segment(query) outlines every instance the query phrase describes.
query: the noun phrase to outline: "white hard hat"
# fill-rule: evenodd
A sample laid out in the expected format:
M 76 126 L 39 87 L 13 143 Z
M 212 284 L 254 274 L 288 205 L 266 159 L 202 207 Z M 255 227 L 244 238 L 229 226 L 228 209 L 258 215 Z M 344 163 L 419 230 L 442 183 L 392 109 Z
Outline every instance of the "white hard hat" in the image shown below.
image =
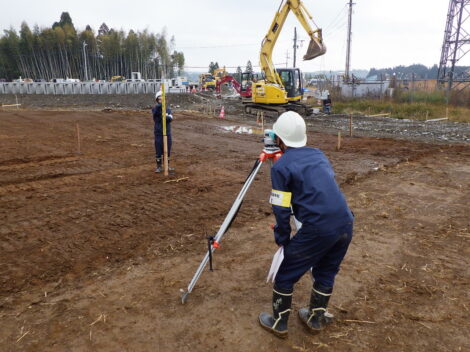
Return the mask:
M 307 141 L 306 130 L 306 125 L 304 119 L 296 112 L 292 111 L 288 111 L 281 114 L 273 125 L 273 129 L 276 135 L 281 138 L 285 145 L 289 147 L 299 148 L 305 146 Z
M 157 92 L 155 96 L 155 100 L 156 99 L 161 96 L 162 96 L 162 91 L 161 90 Z

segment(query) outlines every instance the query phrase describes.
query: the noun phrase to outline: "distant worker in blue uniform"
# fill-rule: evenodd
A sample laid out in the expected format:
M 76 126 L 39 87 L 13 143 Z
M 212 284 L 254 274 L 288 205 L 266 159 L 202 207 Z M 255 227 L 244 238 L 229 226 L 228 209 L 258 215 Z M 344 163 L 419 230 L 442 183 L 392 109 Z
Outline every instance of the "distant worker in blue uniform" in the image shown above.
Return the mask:
M 323 105 L 323 112 L 326 114 L 331 114 L 332 102 L 330 95 L 328 94 L 327 98 L 322 101 Z
M 164 149 L 163 132 L 162 109 L 162 92 L 160 91 L 156 93 L 156 105 L 152 109 L 153 118 L 154 122 L 154 138 L 156 157 L 156 164 L 157 166 L 155 170 L 156 173 L 161 173 L 163 170 L 163 157 Z M 170 109 L 166 107 L 166 128 L 168 144 L 168 158 L 170 162 L 170 155 L 172 143 L 171 124 L 173 117 Z M 169 167 L 170 172 L 175 169 Z
M 317 332 L 324 328 L 326 324 L 332 321 L 333 316 L 327 312 L 327 305 L 333 291 L 334 281 L 352 238 L 354 217 L 348 206 L 344 196 L 336 183 L 333 169 L 327 157 L 318 149 L 306 146 L 307 139 L 305 122 L 301 116 L 295 112 L 290 111 L 282 114 L 273 126 L 277 143 L 284 154 L 271 168 L 272 187 L 271 202 L 276 221 L 274 228 L 274 236 L 276 244 L 283 247 L 284 258 L 275 277 L 272 300 L 273 314 L 261 313 L 258 318 L 261 326 L 280 337 L 285 338 L 288 333 L 288 320 L 291 308 L 294 285 L 307 272 L 311 272 L 313 283 L 309 306 L 299 310 L 298 314 L 301 321 L 311 332 Z M 291 239 L 290 221 L 292 213 L 302 225 Z

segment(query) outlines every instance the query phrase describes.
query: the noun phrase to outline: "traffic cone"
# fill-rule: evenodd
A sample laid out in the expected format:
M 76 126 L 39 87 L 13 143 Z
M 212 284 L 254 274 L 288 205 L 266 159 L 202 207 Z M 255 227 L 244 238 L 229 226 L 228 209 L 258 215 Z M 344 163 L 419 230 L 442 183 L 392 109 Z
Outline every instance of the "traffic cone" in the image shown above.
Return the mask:
M 225 118 L 224 106 L 222 106 L 219 116 L 219 118 Z

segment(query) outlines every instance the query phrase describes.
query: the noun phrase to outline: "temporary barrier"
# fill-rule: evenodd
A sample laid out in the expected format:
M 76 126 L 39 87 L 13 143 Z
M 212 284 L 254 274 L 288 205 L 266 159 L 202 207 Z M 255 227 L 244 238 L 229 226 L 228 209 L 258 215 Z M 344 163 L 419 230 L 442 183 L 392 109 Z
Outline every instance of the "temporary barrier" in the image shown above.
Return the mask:
M 73 94 L 92 94 L 96 95 L 107 94 L 154 94 L 160 90 L 160 83 L 152 82 L 63 82 L 59 83 L 45 82 L 2 82 L 0 85 L 0 94 L 50 94 L 54 95 Z M 169 88 L 166 93 L 182 93 L 186 92 L 186 88 Z

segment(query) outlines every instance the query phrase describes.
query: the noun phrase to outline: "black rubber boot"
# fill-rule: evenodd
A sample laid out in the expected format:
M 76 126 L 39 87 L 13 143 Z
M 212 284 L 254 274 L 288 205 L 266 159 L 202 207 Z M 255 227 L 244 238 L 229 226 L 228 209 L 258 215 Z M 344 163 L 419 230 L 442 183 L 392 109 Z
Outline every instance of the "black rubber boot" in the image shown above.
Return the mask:
M 309 308 L 301 308 L 298 312 L 300 319 L 311 332 L 317 333 L 323 329 L 327 324 L 331 323 L 333 319 L 333 315 L 327 312 L 327 308 L 330 297 L 332 293 L 332 288 L 323 287 L 319 285 L 314 284 L 311 295 Z
M 281 338 L 286 338 L 288 335 L 288 320 L 291 309 L 293 291 L 285 292 L 274 287 L 273 292 L 272 304 L 273 308 L 273 315 L 264 312 L 259 315 L 259 322 L 262 327 L 277 336 Z
M 156 162 L 157 166 L 155 170 L 155 173 L 161 173 L 163 171 L 162 162 L 162 158 L 156 158 Z

